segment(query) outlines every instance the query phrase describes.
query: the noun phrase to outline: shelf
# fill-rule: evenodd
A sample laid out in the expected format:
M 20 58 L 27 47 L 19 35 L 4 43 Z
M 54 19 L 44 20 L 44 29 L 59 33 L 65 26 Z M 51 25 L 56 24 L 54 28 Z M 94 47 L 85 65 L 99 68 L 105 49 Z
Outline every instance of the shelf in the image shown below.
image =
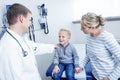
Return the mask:
M 106 17 L 105 20 L 108 21 L 120 21 L 120 16 L 117 16 L 113 17 Z M 72 21 L 73 24 L 77 24 L 80 23 L 80 20 L 75 20 L 77 21 Z

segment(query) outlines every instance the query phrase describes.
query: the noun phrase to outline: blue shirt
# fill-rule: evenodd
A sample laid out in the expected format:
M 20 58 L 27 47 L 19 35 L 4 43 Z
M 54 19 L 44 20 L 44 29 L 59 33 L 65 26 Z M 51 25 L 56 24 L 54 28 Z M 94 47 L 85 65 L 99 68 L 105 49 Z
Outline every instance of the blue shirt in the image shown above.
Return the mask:
M 74 67 L 78 67 L 79 65 L 79 58 L 76 50 L 72 44 L 68 43 L 65 47 L 60 44 L 59 43 L 58 48 L 55 49 L 54 54 L 53 62 L 54 64 L 65 63 L 72 63 L 76 66 Z

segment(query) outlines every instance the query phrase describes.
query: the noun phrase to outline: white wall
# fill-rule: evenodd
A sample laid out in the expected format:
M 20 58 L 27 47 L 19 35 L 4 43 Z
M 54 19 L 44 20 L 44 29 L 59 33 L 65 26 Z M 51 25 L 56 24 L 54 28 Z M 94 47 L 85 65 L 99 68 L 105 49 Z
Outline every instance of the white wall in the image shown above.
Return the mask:
M 73 43 L 85 43 L 85 36 L 81 30 L 80 32 L 80 24 L 73 24 L 72 22 L 74 18 L 73 15 L 73 10 L 72 5 L 74 0 L 0 0 L 0 25 L 2 25 L 2 21 L 1 21 L 3 13 L 4 13 L 5 5 L 10 4 L 17 2 L 23 4 L 29 8 L 32 12 L 33 14 L 34 24 L 36 31 L 35 33 L 36 37 L 36 41 L 38 42 L 47 43 L 51 43 L 56 44 L 58 41 L 58 32 L 60 28 L 66 28 L 70 30 L 72 34 L 71 41 Z M 46 6 L 48 10 L 48 17 L 47 15 L 48 20 L 49 30 L 49 34 L 44 34 L 43 30 L 40 30 L 40 26 L 39 25 L 38 20 L 40 16 L 39 17 L 39 12 L 37 8 L 37 6 L 43 4 L 41 3 L 45 3 Z M 117 39 L 120 39 L 120 30 L 119 32 L 120 28 L 120 21 L 115 21 L 111 22 L 107 22 L 105 26 L 105 28 L 109 31 L 114 34 Z
M 66 28 L 70 30 L 72 34 L 71 41 L 71 43 L 85 43 L 85 36 L 81 30 L 80 32 L 80 24 L 73 24 L 72 22 L 74 18 L 73 7 L 72 7 L 74 0 L 0 0 L 0 24 L 2 24 L 2 21 L 1 21 L 3 13 L 4 13 L 5 5 L 7 4 L 11 4 L 16 2 L 17 4 L 17 2 L 22 4 L 29 8 L 32 11 L 33 15 L 34 25 L 36 30 L 35 34 L 37 43 L 38 42 L 47 43 L 57 43 L 58 41 L 58 32 L 60 28 Z M 40 29 L 40 24 L 39 26 L 38 19 L 40 18 L 38 8 L 37 10 L 37 6 L 42 4 L 45 3 L 45 5 L 48 10 L 48 17 L 47 15 L 48 20 L 49 30 L 49 34 L 44 34 L 44 31 Z M 120 39 L 120 31 L 119 33 L 120 27 L 119 28 L 120 24 L 120 21 L 115 21 L 111 22 L 107 22 L 105 26 L 105 28 L 109 31 L 114 34 L 117 39 Z
M 115 37 L 115 38 L 120 40 L 120 21 L 114 21 L 110 22 L 106 22 L 105 29 L 112 33 Z

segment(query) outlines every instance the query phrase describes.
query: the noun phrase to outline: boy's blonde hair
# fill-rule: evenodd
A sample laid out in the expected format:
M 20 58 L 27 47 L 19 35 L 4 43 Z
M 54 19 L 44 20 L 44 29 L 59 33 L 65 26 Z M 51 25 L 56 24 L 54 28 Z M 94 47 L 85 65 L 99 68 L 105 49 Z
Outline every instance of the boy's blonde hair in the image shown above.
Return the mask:
M 60 32 L 65 31 L 63 32 L 67 32 L 68 35 L 71 36 L 71 32 L 69 30 L 65 29 L 64 30 L 63 28 L 59 30 L 59 35 L 60 33 Z

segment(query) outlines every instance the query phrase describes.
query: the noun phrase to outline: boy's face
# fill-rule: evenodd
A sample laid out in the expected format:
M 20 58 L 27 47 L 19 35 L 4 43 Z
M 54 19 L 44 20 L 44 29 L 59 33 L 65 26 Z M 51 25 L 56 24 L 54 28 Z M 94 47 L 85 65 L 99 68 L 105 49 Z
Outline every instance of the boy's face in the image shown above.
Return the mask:
M 63 31 L 62 30 L 59 34 L 59 40 L 60 44 L 62 44 L 64 46 L 69 42 L 70 36 L 67 32 Z

